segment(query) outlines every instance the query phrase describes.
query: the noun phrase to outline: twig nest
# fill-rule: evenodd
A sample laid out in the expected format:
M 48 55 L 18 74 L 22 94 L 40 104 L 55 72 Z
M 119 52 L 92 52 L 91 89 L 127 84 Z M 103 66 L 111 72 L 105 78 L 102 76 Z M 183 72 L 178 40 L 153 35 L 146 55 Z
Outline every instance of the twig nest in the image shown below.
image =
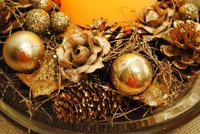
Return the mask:
M 145 59 L 142 55 L 134 53 L 127 53 L 117 58 L 114 62 L 112 66 L 111 75 L 111 79 L 116 89 L 123 93 L 124 94 L 132 95 L 136 95 L 141 93 L 146 90 L 146 89 L 151 83 L 153 75 L 153 73 L 151 65 L 146 58 Z
M 82 31 L 82 32 L 75 34 L 71 36 L 65 41 L 63 41 L 63 44 L 59 46 L 56 50 L 56 53 L 58 58 L 58 62 L 61 67 L 62 67 L 61 71 L 63 80 L 64 79 L 68 78 L 67 79 L 74 82 L 78 82 L 80 80 L 82 72 L 83 73 L 91 73 L 100 68 L 104 67 L 104 65 L 102 62 L 102 57 L 109 52 L 110 48 L 110 43 L 104 37 L 100 36 L 94 36 L 91 31 Z
M 29 13 L 28 11 L 25 19 L 25 25 L 28 31 L 31 31 L 37 34 L 45 34 L 43 33 L 47 32 L 48 29 L 50 25 L 50 17 L 49 15 L 45 10 L 41 9 L 32 9 L 34 10 L 30 10 Z
M 138 29 L 138 33 L 140 33 L 145 40 L 149 41 L 154 39 L 155 38 L 161 38 L 166 30 L 171 26 L 172 20 L 173 15 L 175 11 L 174 12 L 174 8 L 157 4 L 153 6 L 144 8 L 140 15 L 136 24 L 136 25 Z M 160 7 L 161 6 L 163 7 Z
M 57 13 L 53 13 L 51 16 L 51 23 L 52 29 L 56 32 L 60 32 L 58 33 L 65 31 L 66 29 L 69 25 L 69 19 L 67 15 L 65 13 L 61 12 L 55 12 Z

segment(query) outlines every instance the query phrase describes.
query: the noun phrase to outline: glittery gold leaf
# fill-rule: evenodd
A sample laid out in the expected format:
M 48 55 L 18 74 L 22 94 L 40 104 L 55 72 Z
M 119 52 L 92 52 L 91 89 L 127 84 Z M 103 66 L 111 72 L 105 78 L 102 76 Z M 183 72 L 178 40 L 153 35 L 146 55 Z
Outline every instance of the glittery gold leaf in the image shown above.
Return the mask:
M 56 75 L 55 68 L 55 64 L 54 59 L 48 56 L 47 56 L 41 65 L 40 68 L 31 74 L 18 74 L 18 76 L 25 84 L 29 86 L 31 91 L 34 98 L 39 96 L 42 95 L 49 95 L 56 90 L 61 89 L 63 89 L 64 88 L 60 85 L 58 80 L 55 75 Z

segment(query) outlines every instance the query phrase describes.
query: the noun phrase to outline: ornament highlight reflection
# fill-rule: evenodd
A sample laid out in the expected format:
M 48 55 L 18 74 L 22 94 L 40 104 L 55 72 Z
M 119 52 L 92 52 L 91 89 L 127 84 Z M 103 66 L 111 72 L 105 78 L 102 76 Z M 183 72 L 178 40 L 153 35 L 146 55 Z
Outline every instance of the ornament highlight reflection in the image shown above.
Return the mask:
M 142 55 L 133 53 L 127 53 L 117 58 L 114 62 L 112 66 L 111 73 L 111 79 L 115 88 L 125 94 L 135 95 L 143 92 L 151 83 L 153 75 L 153 73 L 151 65 L 148 60 L 143 57 Z
M 31 32 L 27 31 L 19 31 L 12 34 L 12 35 L 7 38 L 3 47 L 3 55 L 4 59 L 8 66 L 17 71 L 22 72 L 29 71 L 35 68 L 39 65 L 39 61 L 42 60 L 44 55 L 45 51 L 44 45 L 41 39 L 35 34 Z

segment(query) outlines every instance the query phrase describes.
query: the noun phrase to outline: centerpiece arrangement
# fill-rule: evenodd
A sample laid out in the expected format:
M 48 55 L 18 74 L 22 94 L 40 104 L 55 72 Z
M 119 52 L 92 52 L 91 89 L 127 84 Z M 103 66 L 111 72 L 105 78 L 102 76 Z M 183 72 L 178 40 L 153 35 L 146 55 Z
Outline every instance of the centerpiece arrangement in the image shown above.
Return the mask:
M 1 83 L 0 94 L 2 99 L 6 98 L 6 91 L 11 88 L 14 95 L 14 99 L 20 98 L 20 105 L 23 105 L 29 114 L 31 120 L 38 111 L 42 111 L 51 119 L 53 115 L 49 114 L 45 107 L 52 110 L 58 119 L 70 124 L 95 123 L 107 123 L 114 124 L 122 119 L 130 122 L 137 119 L 147 117 L 164 110 L 174 105 L 173 101 L 177 99 L 180 94 L 188 91 L 199 77 L 200 59 L 200 31 L 199 16 L 200 2 L 196 0 L 161 0 L 143 8 L 140 12 L 128 7 L 129 13 L 128 18 L 125 12 L 121 11 L 124 16 L 124 20 L 111 21 L 103 16 L 96 18 L 92 18 L 91 23 L 85 24 L 84 17 L 87 19 L 87 14 L 79 20 L 67 11 L 65 13 L 65 1 L 39 0 L 25 0 L 13 1 L 4 0 L 0 2 L 0 63 L 0 76 Z M 134 20 L 129 19 L 132 16 Z

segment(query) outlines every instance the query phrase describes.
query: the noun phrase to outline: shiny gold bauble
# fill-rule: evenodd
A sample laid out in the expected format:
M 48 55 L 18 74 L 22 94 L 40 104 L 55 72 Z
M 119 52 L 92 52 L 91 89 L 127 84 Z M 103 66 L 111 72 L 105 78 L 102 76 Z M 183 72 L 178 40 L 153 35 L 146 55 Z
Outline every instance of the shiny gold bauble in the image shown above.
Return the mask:
M 117 58 L 114 62 L 112 66 L 111 73 L 111 79 L 115 88 L 124 94 L 131 95 L 136 95 L 142 93 L 150 85 L 152 80 L 153 74 L 152 68 L 150 62 L 145 58 L 142 55 L 133 53 L 127 53 Z
M 17 71 L 22 72 L 29 71 L 35 68 L 39 65 L 39 61 L 42 60 L 45 52 L 45 48 L 43 42 L 40 38 L 40 37 L 33 33 L 28 31 L 19 31 L 12 34 L 12 35 L 7 38 L 3 47 L 3 55 L 4 59 L 8 66 Z

